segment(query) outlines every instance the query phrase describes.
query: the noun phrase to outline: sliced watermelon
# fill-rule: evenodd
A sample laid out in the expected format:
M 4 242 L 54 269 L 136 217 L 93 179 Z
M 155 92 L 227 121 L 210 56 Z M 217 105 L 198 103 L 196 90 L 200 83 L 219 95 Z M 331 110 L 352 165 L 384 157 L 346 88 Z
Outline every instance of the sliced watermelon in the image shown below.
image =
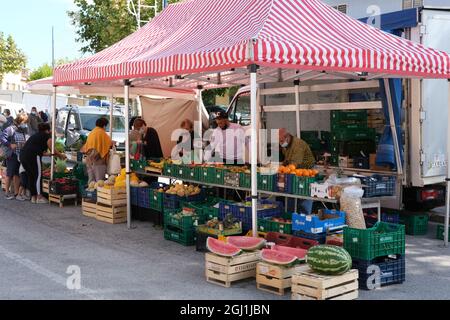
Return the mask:
M 294 263 L 297 259 L 298 258 L 294 255 L 280 251 L 268 249 L 263 249 L 261 253 L 261 259 L 265 261 L 272 264 L 283 265 L 288 265 Z
M 245 251 L 253 251 L 261 249 L 265 244 L 266 240 L 262 238 L 253 237 L 239 236 L 231 236 L 227 238 L 227 243 L 231 244 Z
M 241 253 L 241 249 L 235 246 L 216 239 L 211 237 L 208 237 L 207 242 L 207 246 L 208 250 L 216 254 L 221 256 L 230 257 L 235 256 Z
M 308 250 L 303 249 L 299 248 L 293 248 L 279 245 L 275 245 L 273 248 L 273 250 L 278 251 L 296 256 L 299 260 L 304 260 L 308 251 Z

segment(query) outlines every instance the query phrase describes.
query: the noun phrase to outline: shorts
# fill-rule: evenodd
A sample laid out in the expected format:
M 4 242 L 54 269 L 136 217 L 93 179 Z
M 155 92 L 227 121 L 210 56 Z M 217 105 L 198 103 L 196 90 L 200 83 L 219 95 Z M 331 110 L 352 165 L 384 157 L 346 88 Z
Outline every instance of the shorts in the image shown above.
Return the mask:
M 6 159 L 7 175 L 7 177 L 11 178 L 15 176 L 19 176 L 19 173 L 20 163 L 17 158 L 17 155 L 14 153 L 10 158 Z

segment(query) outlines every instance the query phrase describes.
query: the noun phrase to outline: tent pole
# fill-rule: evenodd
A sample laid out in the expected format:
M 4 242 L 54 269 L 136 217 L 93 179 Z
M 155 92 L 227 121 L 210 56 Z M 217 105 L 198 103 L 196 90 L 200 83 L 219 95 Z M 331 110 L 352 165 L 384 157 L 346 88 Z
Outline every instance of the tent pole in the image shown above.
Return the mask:
M 52 125 L 51 130 L 52 140 L 51 161 L 51 180 L 53 180 L 54 176 L 54 162 L 55 146 L 56 132 L 55 128 L 56 126 L 56 101 L 57 87 L 53 85 L 52 105 Z
M 257 202 L 258 198 L 257 187 L 257 151 L 258 145 L 257 110 L 257 64 L 249 65 L 250 73 L 250 79 L 251 89 L 250 93 L 251 103 L 251 166 L 251 187 L 252 209 L 252 235 L 257 238 Z
M 112 139 L 113 129 L 113 123 L 114 125 L 113 119 L 114 103 L 114 95 L 111 95 L 110 100 L 110 119 L 109 124 L 110 122 L 110 136 Z
M 446 191 L 446 211 L 444 227 L 444 243 L 445 247 L 448 247 L 449 227 L 450 205 L 450 78 L 448 81 L 449 88 L 448 93 L 448 125 L 447 148 L 447 168 Z
M 294 81 L 295 90 L 295 94 L 296 112 L 296 129 L 297 137 L 300 138 L 301 138 L 301 133 L 300 106 L 300 90 L 299 92 L 300 79 L 299 81 L 298 79 Z
M 203 86 L 198 84 L 197 89 L 197 99 L 198 107 L 197 105 L 198 111 L 198 123 L 199 121 L 198 128 L 199 141 L 202 141 L 203 136 L 202 117 L 203 108 L 202 107 L 203 103 L 202 98 L 202 94 Z M 199 147 L 198 157 L 198 161 L 200 164 L 203 163 L 202 154 L 201 150 Z M 194 145 L 194 150 L 191 151 L 195 154 L 195 143 Z
M 384 83 L 387 100 L 390 122 L 391 131 L 393 136 L 394 148 L 397 166 L 397 171 L 399 175 L 403 175 L 403 171 L 400 154 L 400 149 L 398 141 L 398 138 L 397 127 L 395 123 L 393 108 L 391 91 L 390 88 L 389 79 L 384 78 L 386 79 L 383 79 Z
M 126 182 L 127 204 L 127 225 L 128 229 L 131 229 L 131 222 L 130 189 L 130 170 L 129 137 L 129 90 L 131 83 L 129 80 L 124 80 L 124 91 L 125 113 L 125 121 L 126 127 L 125 134 L 126 132 L 125 139 L 125 150 Z

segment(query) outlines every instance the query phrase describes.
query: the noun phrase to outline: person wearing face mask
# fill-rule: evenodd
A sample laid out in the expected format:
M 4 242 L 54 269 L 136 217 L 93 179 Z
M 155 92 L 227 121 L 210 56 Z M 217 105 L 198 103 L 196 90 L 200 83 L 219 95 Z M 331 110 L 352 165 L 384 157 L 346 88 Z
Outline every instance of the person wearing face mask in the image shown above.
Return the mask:
M 4 130 L 13 124 L 14 119 L 11 115 L 11 113 L 9 109 L 4 109 L 4 110 L 3 114 L 6 119 L 6 121 L 2 126 L 2 130 Z
M 154 128 L 148 127 L 145 121 L 141 118 L 137 118 L 134 122 L 134 130 L 140 133 L 141 141 L 141 150 L 142 154 L 146 159 L 159 158 L 163 158 L 163 153 L 158 133 Z
M 16 199 L 22 201 L 26 200 L 19 195 L 20 183 L 20 179 L 19 172 L 20 164 L 19 160 L 20 152 L 24 145 L 26 140 L 26 130 L 27 114 L 19 114 L 11 126 L 10 126 L 3 131 L 0 138 L 2 146 L 4 147 L 6 160 L 7 174 L 5 188 L 7 190 L 6 199 L 11 200 Z M 9 193 L 11 182 L 13 180 L 14 188 L 14 193 Z
M 282 153 L 284 157 L 284 164 L 287 165 L 292 164 L 299 168 L 306 169 L 312 168 L 315 164 L 315 159 L 313 154 L 308 144 L 303 140 L 290 134 L 285 128 L 279 129 L 279 140 Z
M 40 118 L 36 107 L 31 108 L 31 112 L 28 117 L 28 122 L 29 134 L 32 135 L 33 135 L 38 132 L 38 125 L 43 122 L 41 118 Z
M 245 138 L 245 131 L 239 124 L 231 123 L 228 118 L 228 114 L 225 112 L 220 112 L 216 118 L 217 128 L 213 131 L 210 145 L 210 149 L 206 151 L 205 158 L 209 162 L 212 158 L 212 152 L 214 152 L 214 158 L 220 162 L 233 165 L 240 165 L 245 164 L 244 159 L 245 146 L 247 142 Z
M 86 154 L 86 163 L 89 179 L 89 183 L 104 180 L 106 174 L 110 148 L 115 144 L 105 130 L 105 129 L 109 122 L 106 118 L 99 118 L 96 122 L 96 127 L 90 132 L 86 142 L 81 151 Z

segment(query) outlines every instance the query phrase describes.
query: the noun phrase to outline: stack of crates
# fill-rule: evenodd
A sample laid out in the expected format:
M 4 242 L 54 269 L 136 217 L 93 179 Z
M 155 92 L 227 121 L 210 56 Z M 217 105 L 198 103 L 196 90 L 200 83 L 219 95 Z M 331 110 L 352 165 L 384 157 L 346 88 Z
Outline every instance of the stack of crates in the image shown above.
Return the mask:
M 191 246 L 195 244 L 195 230 L 198 225 L 204 222 L 199 216 L 195 214 L 189 215 L 180 215 L 179 212 L 190 211 L 195 212 L 195 210 L 188 208 L 182 208 L 184 209 L 172 210 L 168 210 L 164 211 L 164 238 L 167 240 L 176 242 L 185 246 Z
M 345 212 L 334 210 L 327 210 L 320 211 L 318 214 L 292 213 L 292 228 L 294 236 L 316 241 L 321 244 L 325 244 L 328 235 L 342 232 L 342 229 L 345 224 Z
M 368 127 L 367 120 L 368 115 L 366 110 L 356 110 L 354 111 L 332 111 L 330 119 L 331 135 L 331 165 L 335 166 L 339 165 L 339 157 L 342 156 L 347 157 L 350 159 L 361 157 L 361 151 L 366 155 L 367 159 L 355 159 L 362 169 L 369 169 L 369 153 L 376 153 L 376 134 L 375 129 Z
M 405 282 L 405 227 L 400 224 L 394 224 L 383 222 L 378 222 L 372 228 L 364 229 L 357 229 L 344 227 L 344 247 L 348 252 L 352 258 L 353 268 L 359 270 L 359 289 L 372 290 L 382 286 L 401 283 Z
M 428 232 L 428 226 L 429 216 L 426 214 L 409 214 L 405 213 L 400 216 L 400 223 L 405 225 L 405 231 L 407 235 L 426 235 Z

